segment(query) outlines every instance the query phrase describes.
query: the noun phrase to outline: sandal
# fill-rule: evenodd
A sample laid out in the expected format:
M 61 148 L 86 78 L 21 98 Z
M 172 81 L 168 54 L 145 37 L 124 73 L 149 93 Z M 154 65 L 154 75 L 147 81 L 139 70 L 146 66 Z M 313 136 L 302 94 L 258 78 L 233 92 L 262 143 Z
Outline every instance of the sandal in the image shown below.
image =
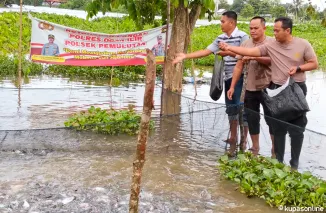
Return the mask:
M 223 140 L 223 142 L 230 144 L 234 143 L 236 141 L 232 141 L 229 137 L 229 139 Z
M 256 156 L 259 155 L 259 149 L 256 149 L 252 147 L 248 149 L 252 154 Z

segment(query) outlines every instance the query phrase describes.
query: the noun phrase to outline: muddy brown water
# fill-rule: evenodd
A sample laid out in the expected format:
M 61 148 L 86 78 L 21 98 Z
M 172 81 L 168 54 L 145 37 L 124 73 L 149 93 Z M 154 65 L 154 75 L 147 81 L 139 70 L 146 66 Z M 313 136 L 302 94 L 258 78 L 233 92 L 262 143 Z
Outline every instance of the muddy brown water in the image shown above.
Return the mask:
M 111 90 L 105 86 L 87 86 L 93 88 L 86 88 L 80 81 L 72 82 L 67 79 L 44 76 L 33 78 L 19 91 L 15 88 L 11 80 L 3 80 L 0 86 L 1 109 L 0 124 L 1 151 L 0 156 L 0 212 L 127 212 L 134 155 L 137 138 L 128 136 L 109 136 L 60 128 L 67 117 L 74 112 L 87 109 L 91 105 L 106 107 L 125 108 L 131 103 L 141 107 L 144 86 L 135 84 L 128 87 L 118 87 Z M 220 178 L 217 167 L 217 160 L 224 152 L 225 144 L 221 141 L 227 137 L 227 118 L 223 108 L 215 108 L 216 104 L 202 103 L 194 107 L 199 110 L 208 110 L 198 113 L 188 114 L 192 101 L 182 100 L 182 115 L 155 120 L 156 129 L 150 135 L 143 176 L 140 208 L 141 212 L 278 212 L 277 208 L 270 208 L 263 200 L 255 198 L 249 199 L 238 191 L 236 185 Z M 300 171 L 308 170 L 326 179 L 324 164 L 325 137 L 306 130 L 306 138 L 301 159 Z M 326 101 L 321 92 L 326 91 L 324 74 L 317 73 L 309 76 L 308 81 L 308 101 L 312 111 L 308 114 L 310 127 L 316 126 L 317 130 L 324 130 L 326 123 L 322 111 Z M 270 147 L 266 125 L 262 130 L 261 138 L 262 154 L 269 155 Z M 198 94 L 197 99 L 209 101 L 208 97 L 209 85 L 198 85 Z M 155 90 L 155 116 L 159 115 L 160 87 Z M 184 96 L 193 97 L 193 85 L 184 85 Z M 289 159 L 288 152 L 285 160 Z

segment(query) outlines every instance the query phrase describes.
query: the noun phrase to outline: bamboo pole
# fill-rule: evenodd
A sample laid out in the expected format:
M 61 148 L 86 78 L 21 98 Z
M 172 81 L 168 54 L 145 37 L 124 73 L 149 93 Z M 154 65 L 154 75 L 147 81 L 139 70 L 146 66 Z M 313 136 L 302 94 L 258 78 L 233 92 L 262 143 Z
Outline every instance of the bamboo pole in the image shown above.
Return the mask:
M 112 65 L 111 69 L 110 84 L 110 95 L 109 93 L 110 97 L 110 110 L 113 109 L 113 104 L 112 89 L 112 82 L 114 69 Z
M 145 89 L 143 107 L 143 111 L 141 119 L 140 130 L 139 130 L 137 147 L 135 159 L 133 163 L 133 174 L 131 188 L 131 192 L 129 206 L 129 213 L 138 213 L 138 209 L 140 188 L 141 181 L 142 171 L 145 161 L 145 155 L 148 135 L 149 133 L 149 127 L 152 110 L 154 107 L 153 102 L 153 98 L 155 86 L 156 70 L 156 63 L 154 54 L 148 49 L 146 49 L 147 55 L 146 74 L 146 78 L 145 83 L 146 81 Z
M 21 80 L 22 64 L 22 12 L 23 0 L 20 0 L 20 25 L 19 42 L 19 50 L 18 57 L 19 61 L 18 68 L 18 87 L 22 86 L 21 85 Z
M 241 138 L 240 139 L 240 151 L 244 151 L 245 140 L 246 140 L 245 136 L 244 123 L 243 119 L 244 109 L 244 102 L 246 89 L 247 81 L 248 67 L 246 64 L 244 68 L 245 70 L 243 80 L 243 84 L 240 99 L 240 104 L 239 116 L 240 134 Z
M 165 66 L 167 58 L 167 50 L 169 38 L 168 39 L 169 33 L 170 15 L 170 0 L 167 0 L 167 21 L 166 28 L 167 26 L 166 33 L 165 44 L 164 61 L 162 77 L 162 84 L 161 99 L 161 103 L 160 116 L 164 115 L 163 114 L 163 107 L 164 88 L 165 70 Z

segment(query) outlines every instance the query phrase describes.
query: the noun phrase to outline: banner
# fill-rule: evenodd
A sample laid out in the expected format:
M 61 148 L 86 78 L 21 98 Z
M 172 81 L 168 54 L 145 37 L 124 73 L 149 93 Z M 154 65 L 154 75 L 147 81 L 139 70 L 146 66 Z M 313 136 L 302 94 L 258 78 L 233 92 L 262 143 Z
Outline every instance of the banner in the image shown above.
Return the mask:
M 161 27 L 148 30 L 128 33 L 116 34 L 104 34 L 78 30 L 31 17 L 32 21 L 32 31 L 30 56 L 32 61 L 36 62 L 61 65 L 82 66 L 115 66 L 142 65 L 146 65 L 146 48 L 151 49 L 156 57 L 156 62 L 159 64 L 163 63 L 165 51 L 166 26 Z M 172 28 L 170 27 L 169 34 Z

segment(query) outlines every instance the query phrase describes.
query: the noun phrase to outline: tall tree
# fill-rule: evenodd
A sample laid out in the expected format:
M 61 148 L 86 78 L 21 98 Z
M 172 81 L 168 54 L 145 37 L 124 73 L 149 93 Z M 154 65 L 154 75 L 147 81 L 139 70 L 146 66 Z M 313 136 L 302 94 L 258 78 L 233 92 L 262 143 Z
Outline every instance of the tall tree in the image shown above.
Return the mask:
M 241 15 L 242 16 L 246 18 L 247 18 L 251 17 L 255 14 L 254 9 L 250 4 L 246 4 L 243 8 L 240 13 Z
M 285 16 L 286 14 L 286 10 L 284 6 L 278 5 L 279 6 L 275 6 L 271 9 L 271 13 L 274 18 L 281 17 L 281 16 Z
M 316 10 L 311 4 L 307 7 L 306 12 L 306 13 L 310 20 L 315 20 L 317 19 L 317 15 L 318 15 L 316 12 Z
M 219 0 L 218 5 L 218 6 L 220 9 L 224 9 L 228 10 L 232 7 L 231 6 L 228 2 L 227 0 Z
M 293 0 L 293 3 L 295 11 L 296 18 L 298 18 L 298 15 L 300 11 L 301 6 L 302 8 L 303 0 Z
M 296 12 L 296 10 L 294 4 L 288 3 L 284 4 L 281 5 L 285 8 L 285 9 L 287 13 L 290 13 L 295 14 Z
M 234 0 L 232 6 L 231 5 L 231 10 L 236 11 L 234 12 L 240 13 L 240 12 L 244 6 L 245 2 L 244 0 Z
M 272 6 L 270 1 L 268 0 L 264 0 L 260 2 L 259 9 L 259 14 L 270 14 L 271 12 Z
M 259 15 L 261 7 L 261 2 L 262 4 L 261 0 L 247 0 L 246 3 L 246 5 L 250 5 L 252 6 L 254 10 L 254 14 Z

